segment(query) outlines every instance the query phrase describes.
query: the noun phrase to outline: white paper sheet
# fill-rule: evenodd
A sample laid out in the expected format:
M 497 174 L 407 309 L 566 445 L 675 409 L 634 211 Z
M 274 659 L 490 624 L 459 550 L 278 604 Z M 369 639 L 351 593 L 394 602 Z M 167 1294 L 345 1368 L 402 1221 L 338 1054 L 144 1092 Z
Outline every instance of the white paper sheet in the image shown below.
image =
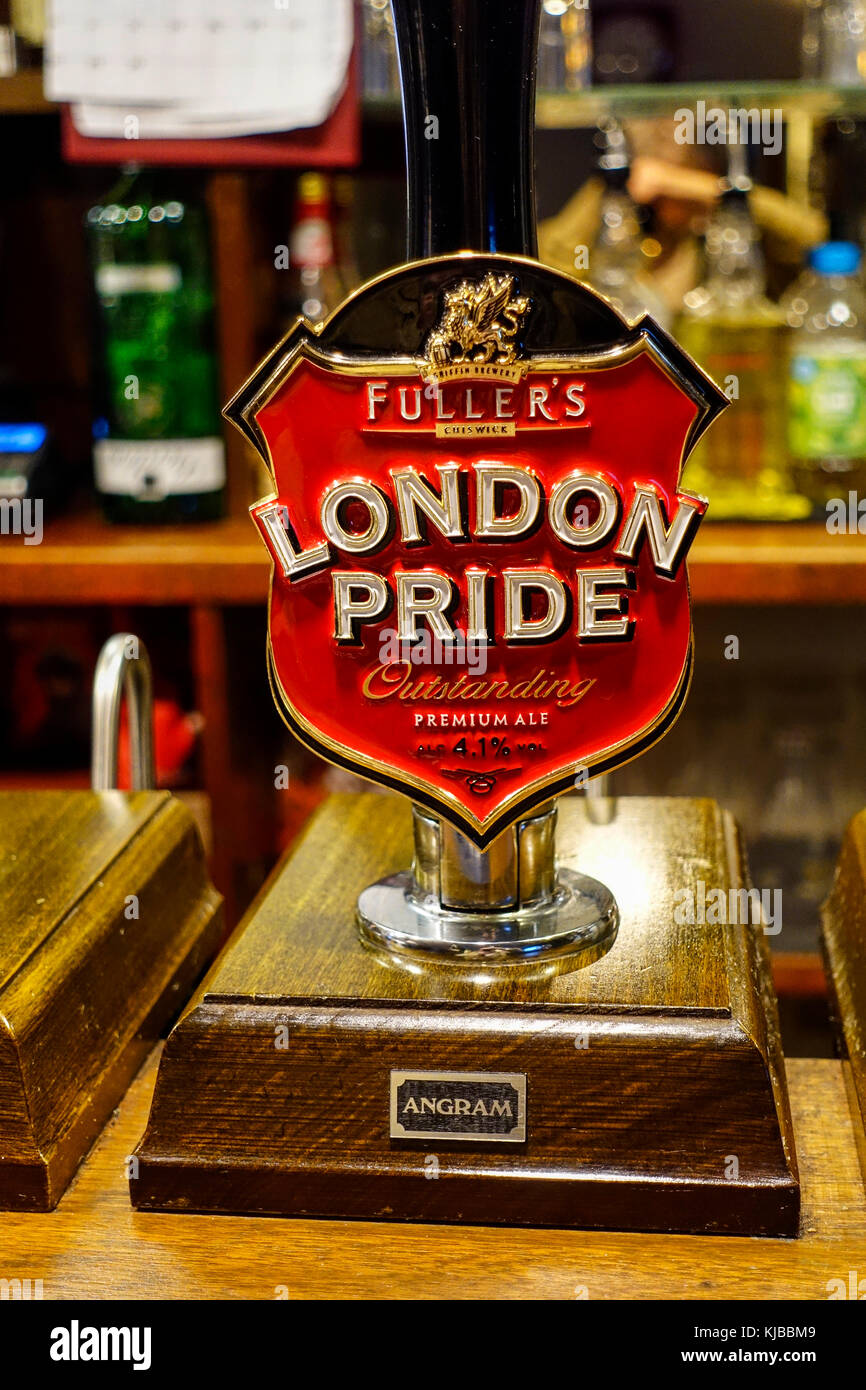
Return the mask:
M 226 136 L 318 126 L 330 114 L 344 86 L 353 33 L 352 0 L 147 0 L 51 0 L 46 48 L 45 90 L 50 99 L 74 103 L 74 119 L 84 134 L 123 135 L 129 115 L 138 118 L 140 138 Z

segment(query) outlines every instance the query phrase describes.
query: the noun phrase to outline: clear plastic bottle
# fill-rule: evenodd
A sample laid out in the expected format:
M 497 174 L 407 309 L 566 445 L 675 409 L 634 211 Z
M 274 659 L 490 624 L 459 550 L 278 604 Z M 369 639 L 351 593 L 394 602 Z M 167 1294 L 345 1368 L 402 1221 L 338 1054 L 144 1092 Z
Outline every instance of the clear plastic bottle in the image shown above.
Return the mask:
M 858 246 L 849 242 L 827 242 L 810 252 L 809 267 L 782 299 L 782 307 L 790 330 L 787 393 L 788 422 L 787 430 L 794 480 L 818 510 L 852 489 L 866 495 L 866 297 L 859 279 L 861 256 Z
M 735 518 L 762 520 L 798 519 L 809 514 L 809 502 L 795 491 L 788 471 L 785 447 L 784 385 L 784 315 L 766 296 L 764 262 L 759 235 L 748 207 L 748 178 L 733 187 L 728 180 L 706 234 L 706 277 L 703 284 L 688 293 L 674 336 L 730 397 L 733 403 L 701 440 L 686 466 L 685 487 L 710 498 L 709 516 L 716 520 Z
M 541 13 L 538 46 L 537 84 L 541 92 L 565 92 L 584 89 L 591 85 L 592 51 L 590 15 L 588 0 L 544 0 Z
M 624 135 L 616 123 L 612 122 L 600 130 L 596 140 L 601 151 L 596 165 L 604 184 L 598 232 L 589 253 L 588 279 L 591 286 L 610 299 L 616 309 L 630 320 L 637 320 L 647 313 L 667 329 L 671 317 L 667 307 L 646 276 L 648 263 L 641 246 L 642 230 L 637 208 L 627 189 L 630 172 L 629 158 Z
M 772 782 L 766 791 L 764 805 L 750 843 L 749 854 L 752 880 L 759 889 L 781 889 L 784 902 L 784 940 L 791 951 L 814 949 L 814 934 L 821 904 L 831 887 L 836 849 L 834 830 L 840 824 L 835 793 L 823 774 L 822 757 L 826 750 L 826 732 L 822 726 L 783 723 L 768 742 Z
M 362 78 L 364 98 L 399 98 L 399 84 L 396 48 L 390 0 L 363 0 L 361 15 Z
M 866 80 L 866 3 L 862 0 L 805 0 L 805 9 L 802 44 L 803 64 L 803 77 L 817 79 L 843 86 L 861 86 Z

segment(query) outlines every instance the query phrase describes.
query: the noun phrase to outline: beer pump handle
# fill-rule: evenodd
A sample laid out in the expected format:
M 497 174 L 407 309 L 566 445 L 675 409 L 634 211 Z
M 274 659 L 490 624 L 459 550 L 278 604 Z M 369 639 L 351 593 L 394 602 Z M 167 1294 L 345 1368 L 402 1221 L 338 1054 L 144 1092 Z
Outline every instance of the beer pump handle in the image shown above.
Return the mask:
M 465 250 L 536 255 L 533 140 L 539 0 L 393 0 L 403 99 L 408 181 L 408 261 Z

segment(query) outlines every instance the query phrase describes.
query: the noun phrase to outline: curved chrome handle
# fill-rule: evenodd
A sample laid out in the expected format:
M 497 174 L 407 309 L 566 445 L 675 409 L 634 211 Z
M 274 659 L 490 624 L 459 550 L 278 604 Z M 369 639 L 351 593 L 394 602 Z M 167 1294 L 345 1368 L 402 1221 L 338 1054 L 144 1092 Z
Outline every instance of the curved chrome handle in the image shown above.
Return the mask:
M 156 785 L 153 744 L 153 709 L 151 668 L 146 649 L 138 638 L 128 633 L 118 633 L 107 640 L 99 654 L 94 675 L 92 703 L 92 739 L 91 784 L 94 790 L 111 790 L 117 788 L 119 727 L 122 696 L 126 695 L 128 707 L 131 756 L 131 782 L 133 790 L 153 789 Z

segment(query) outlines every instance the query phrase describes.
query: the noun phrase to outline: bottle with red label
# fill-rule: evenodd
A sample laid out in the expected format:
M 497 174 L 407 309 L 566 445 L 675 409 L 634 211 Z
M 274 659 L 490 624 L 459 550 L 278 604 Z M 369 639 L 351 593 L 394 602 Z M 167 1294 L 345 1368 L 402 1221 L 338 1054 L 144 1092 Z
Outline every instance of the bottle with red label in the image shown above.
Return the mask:
M 345 288 L 337 261 L 333 201 L 329 181 L 320 173 L 304 173 L 298 181 L 292 229 L 289 244 L 289 276 L 286 300 L 287 317 L 291 323 L 300 314 L 314 322 L 323 321 L 345 296 Z

